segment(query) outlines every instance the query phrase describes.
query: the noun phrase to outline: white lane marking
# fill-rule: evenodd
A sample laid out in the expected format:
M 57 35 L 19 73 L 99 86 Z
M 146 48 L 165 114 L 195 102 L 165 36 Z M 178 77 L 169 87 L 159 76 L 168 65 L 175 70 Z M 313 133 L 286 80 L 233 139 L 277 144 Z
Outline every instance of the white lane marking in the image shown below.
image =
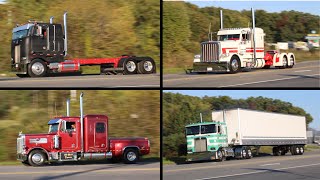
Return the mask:
M 134 86 L 112 86 L 108 88 L 119 88 L 132 87 L 160 87 L 160 85 L 138 85 Z
M 296 72 L 304 72 L 313 71 L 311 70 L 301 70 L 297 71 L 293 71 Z
M 229 85 L 223 86 L 219 86 L 220 88 L 223 87 L 231 87 L 244 85 L 255 84 L 267 82 L 279 81 L 283 80 L 294 79 L 300 78 L 299 76 L 297 77 L 292 77 L 284 78 L 269 80 L 261 81 L 253 82 L 238 84 Z M 320 74 L 314 74 L 312 75 L 304 75 L 307 76 L 311 77 L 314 76 L 319 76 Z
M 307 167 L 320 165 L 320 163 L 315 163 L 317 164 L 313 164 L 305 165 L 297 166 L 282 168 L 275 169 L 265 170 L 255 171 L 244 173 L 235 174 L 220 176 L 210 177 L 206 178 L 196 179 L 194 180 L 207 180 L 214 179 L 223 178 L 230 177 L 239 176 L 253 174 L 261 173 L 270 171 L 271 170 L 277 170 L 275 171 L 283 170 L 292 169 L 304 167 Z
M 264 164 L 259 166 L 269 166 L 276 165 L 280 165 L 280 163 L 274 163 L 270 164 Z

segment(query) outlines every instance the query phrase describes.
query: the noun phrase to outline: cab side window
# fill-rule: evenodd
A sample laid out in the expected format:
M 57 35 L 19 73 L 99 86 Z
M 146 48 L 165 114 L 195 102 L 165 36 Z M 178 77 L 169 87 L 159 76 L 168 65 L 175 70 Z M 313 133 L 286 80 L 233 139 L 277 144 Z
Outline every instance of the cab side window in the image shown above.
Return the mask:
M 96 123 L 96 133 L 105 133 L 105 123 Z
M 76 127 L 75 122 L 66 122 L 66 130 L 69 131 L 75 131 L 76 129 Z

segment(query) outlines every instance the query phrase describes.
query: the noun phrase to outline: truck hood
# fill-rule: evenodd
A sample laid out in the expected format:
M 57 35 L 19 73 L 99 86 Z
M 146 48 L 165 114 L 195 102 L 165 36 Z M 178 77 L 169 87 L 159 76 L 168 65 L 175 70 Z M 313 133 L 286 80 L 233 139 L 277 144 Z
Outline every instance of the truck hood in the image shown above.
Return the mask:
M 48 134 L 42 133 L 44 134 L 24 134 L 25 140 L 26 150 L 29 151 L 33 149 L 34 148 L 42 148 L 48 150 L 53 146 L 53 138 L 55 134 L 51 133 L 52 134 Z

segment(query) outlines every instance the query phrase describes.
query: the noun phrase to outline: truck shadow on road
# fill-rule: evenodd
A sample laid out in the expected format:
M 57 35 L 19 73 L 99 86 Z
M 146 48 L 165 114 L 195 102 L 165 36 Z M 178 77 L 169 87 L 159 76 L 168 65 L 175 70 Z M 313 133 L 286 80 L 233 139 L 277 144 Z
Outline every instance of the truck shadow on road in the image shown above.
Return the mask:
M 313 179 L 317 180 L 320 178 L 317 176 L 313 176 L 301 174 L 287 171 L 283 170 L 270 169 L 262 168 L 243 168 L 249 170 L 262 171 L 266 171 L 262 173 L 272 173 L 272 176 L 275 177 L 275 175 L 279 174 L 290 175 L 297 176 L 301 177 L 298 179 Z

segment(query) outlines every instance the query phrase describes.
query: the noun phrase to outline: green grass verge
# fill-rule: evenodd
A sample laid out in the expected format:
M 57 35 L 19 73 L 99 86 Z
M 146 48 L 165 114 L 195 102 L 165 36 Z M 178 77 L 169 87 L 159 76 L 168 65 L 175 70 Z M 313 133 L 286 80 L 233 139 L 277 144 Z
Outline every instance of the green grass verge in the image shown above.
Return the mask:
M 20 161 L 0 161 L 0 165 L 22 165 Z

